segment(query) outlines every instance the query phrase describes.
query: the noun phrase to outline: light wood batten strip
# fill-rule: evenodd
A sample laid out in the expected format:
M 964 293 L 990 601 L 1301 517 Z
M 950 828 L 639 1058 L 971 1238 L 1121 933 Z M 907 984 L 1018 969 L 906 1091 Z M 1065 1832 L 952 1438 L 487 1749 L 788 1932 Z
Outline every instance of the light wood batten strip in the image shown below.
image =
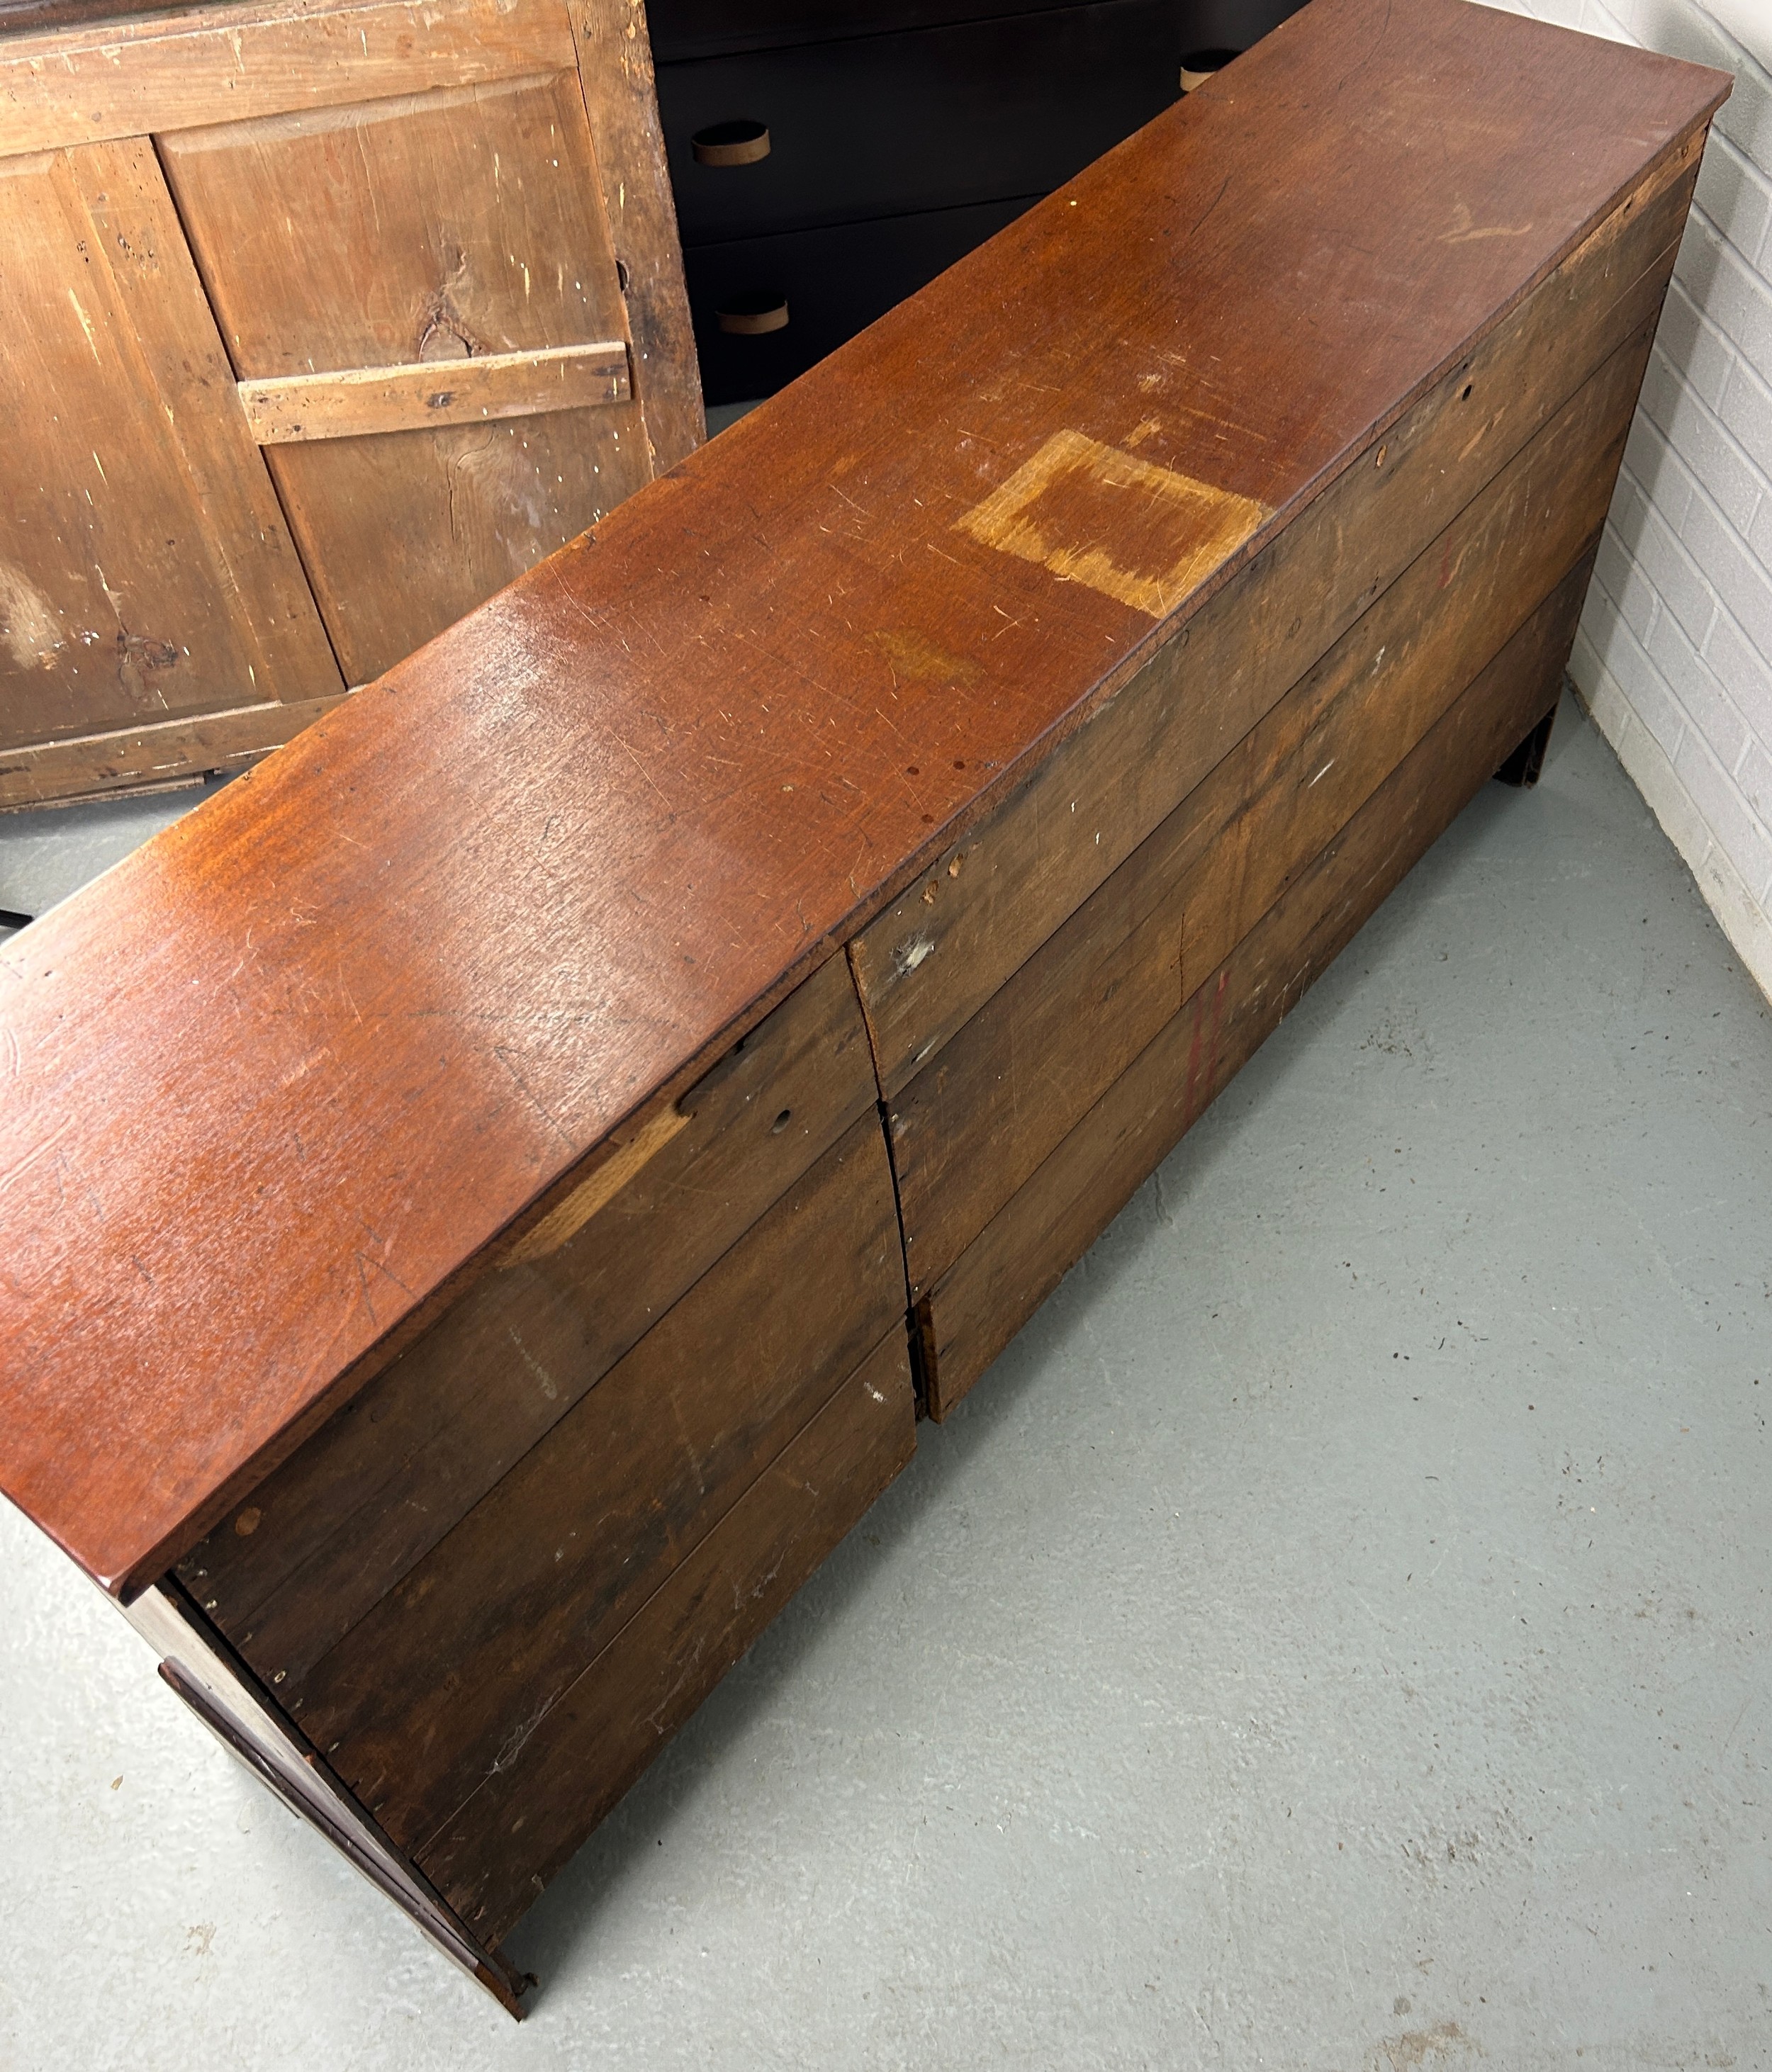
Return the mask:
M 512 1246 L 498 1262 L 501 1269 L 542 1259 L 558 1250 L 583 1228 L 669 1142 L 688 1124 L 693 1116 L 673 1107 L 659 1111 L 637 1127 L 631 1138 L 616 1141 L 614 1150 L 571 1193 Z
M 575 46 L 563 0 L 364 0 L 362 4 L 317 6 L 279 0 L 257 9 L 235 5 L 19 35 L 0 45 L 0 157 L 130 136 L 144 135 L 575 67 Z
M 628 401 L 631 394 L 626 345 L 617 339 L 525 352 L 241 381 L 237 387 L 252 435 L 260 446 L 333 439 L 530 416 Z

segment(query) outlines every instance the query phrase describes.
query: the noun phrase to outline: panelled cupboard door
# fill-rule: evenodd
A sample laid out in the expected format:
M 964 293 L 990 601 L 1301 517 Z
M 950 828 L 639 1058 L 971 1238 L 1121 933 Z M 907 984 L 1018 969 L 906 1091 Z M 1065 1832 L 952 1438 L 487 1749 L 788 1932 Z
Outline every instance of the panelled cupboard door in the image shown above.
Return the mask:
M 291 717 L 258 722 L 278 740 L 344 689 L 245 415 L 150 142 L 128 139 L 0 159 L 0 802 L 39 796 L 44 744 L 64 759 L 105 753 L 78 746 L 85 738 L 285 701 Z
M 651 475 L 645 429 L 629 384 L 627 322 L 578 74 L 566 71 L 179 132 L 159 140 L 169 179 L 237 373 L 265 406 L 259 434 L 335 648 L 352 684 L 375 677 L 542 557 L 585 530 Z M 307 379 L 334 372 L 359 378 L 332 384 Z

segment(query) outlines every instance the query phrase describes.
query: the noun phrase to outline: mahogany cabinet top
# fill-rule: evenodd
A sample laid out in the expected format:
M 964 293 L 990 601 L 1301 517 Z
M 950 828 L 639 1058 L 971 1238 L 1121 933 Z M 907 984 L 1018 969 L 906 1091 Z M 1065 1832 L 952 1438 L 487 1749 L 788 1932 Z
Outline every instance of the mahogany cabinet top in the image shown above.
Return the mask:
M 0 1486 L 98 1581 L 125 1593 L 155 1577 L 353 1387 L 502 1232 L 644 1103 L 673 1096 L 1011 787 L 1572 249 L 1626 186 L 1708 118 L 1727 77 L 1455 0 L 1317 0 L 1254 51 L 769 404 L 0 951 Z

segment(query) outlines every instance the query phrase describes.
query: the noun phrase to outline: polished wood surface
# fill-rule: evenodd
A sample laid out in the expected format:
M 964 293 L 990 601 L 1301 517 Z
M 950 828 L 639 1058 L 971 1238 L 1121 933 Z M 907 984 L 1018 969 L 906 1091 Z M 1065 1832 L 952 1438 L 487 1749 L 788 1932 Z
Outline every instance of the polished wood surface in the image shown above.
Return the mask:
M 1520 302 L 1652 162 L 1678 154 L 1727 88 L 1722 76 L 1449 1 L 1319 0 L 1268 41 L 816 371 L 5 950 L 0 1141 L 6 1420 L 0 1484 L 108 1588 L 127 1589 L 161 1570 L 558 1196 L 623 1119 L 673 1095 L 1010 791 Z

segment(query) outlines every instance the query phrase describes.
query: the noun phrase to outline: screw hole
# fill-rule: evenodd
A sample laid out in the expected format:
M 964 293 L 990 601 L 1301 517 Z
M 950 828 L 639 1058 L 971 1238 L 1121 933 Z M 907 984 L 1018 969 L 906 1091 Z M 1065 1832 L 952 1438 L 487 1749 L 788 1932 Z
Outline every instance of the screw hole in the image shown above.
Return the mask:
M 772 1126 L 771 1135 L 780 1135 L 788 1126 L 791 1119 L 791 1110 L 785 1109 L 777 1115 Z

